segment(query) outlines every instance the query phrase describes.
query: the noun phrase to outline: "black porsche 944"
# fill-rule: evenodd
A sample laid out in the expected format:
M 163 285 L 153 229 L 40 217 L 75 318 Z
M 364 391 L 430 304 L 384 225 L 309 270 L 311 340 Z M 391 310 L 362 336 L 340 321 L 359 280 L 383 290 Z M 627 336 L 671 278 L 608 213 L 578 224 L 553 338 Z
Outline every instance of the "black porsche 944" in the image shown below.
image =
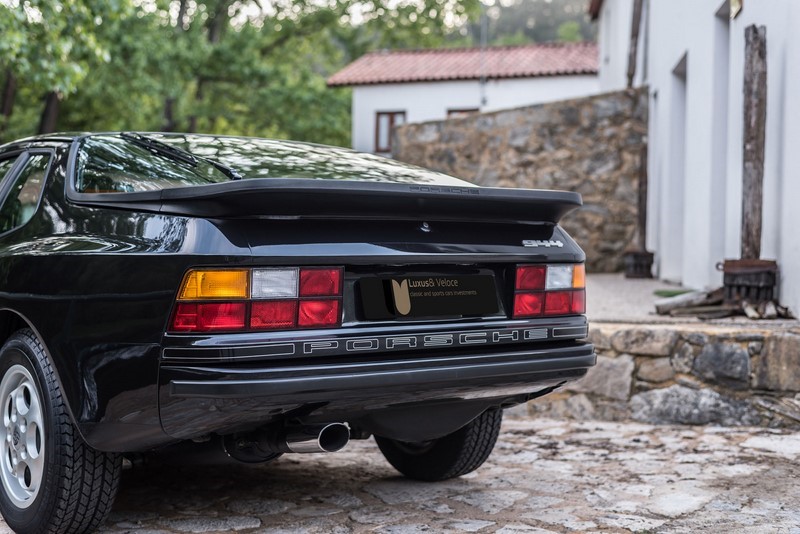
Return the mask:
M 595 362 L 593 347 L 586 340 L 584 253 L 557 222 L 582 202 L 573 192 L 487 188 L 373 155 L 315 145 L 249 138 L 124 132 L 42 136 L 0 146 L 0 401 L 4 417 L 0 430 L 0 511 L 10 527 L 20 532 L 85 532 L 99 526 L 111 508 L 125 454 L 150 451 L 190 440 L 216 442 L 230 457 L 247 462 L 269 461 L 284 453 L 335 452 L 352 439 L 374 438 L 387 460 L 406 477 L 434 481 L 460 476 L 481 466 L 497 440 L 503 409 L 536 398 L 584 375 Z

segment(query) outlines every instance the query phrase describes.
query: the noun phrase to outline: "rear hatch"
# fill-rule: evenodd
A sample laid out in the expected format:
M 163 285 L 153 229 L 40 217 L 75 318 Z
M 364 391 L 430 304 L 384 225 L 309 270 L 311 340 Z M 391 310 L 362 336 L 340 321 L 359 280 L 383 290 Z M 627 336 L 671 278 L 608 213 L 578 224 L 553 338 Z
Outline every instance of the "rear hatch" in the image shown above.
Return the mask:
M 561 217 L 581 205 L 580 195 L 571 192 L 477 187 L 457 179 L 384 159 L 341 149 L 260 140 L 198 136 L 176 137 L 102 134 L 76 141 L 76 164 L 68 195 L 73 202 L 120 209 L 206 219 L 249 245 L 253 267 L 343 266 L 343 326 L 366 323 L 469 320 L 474 318 L 511 317 L 520 291 L 515 281 L 519 264 L 579 264 L 585 259 L 582 251 L 557 224 Z M 178 146 L 185 152 L 175 153 L 163 143 Z M 220 172 L 220 163 L 230 172 Z

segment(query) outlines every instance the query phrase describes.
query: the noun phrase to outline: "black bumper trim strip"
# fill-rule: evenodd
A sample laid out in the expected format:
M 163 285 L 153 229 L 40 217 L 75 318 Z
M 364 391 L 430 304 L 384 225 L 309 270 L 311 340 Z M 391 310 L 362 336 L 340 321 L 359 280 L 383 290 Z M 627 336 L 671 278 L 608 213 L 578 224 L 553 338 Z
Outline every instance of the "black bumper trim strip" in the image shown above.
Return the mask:
M 369 364 L 365 364 L 365 372 L 355 371 L 336 373 L 335 366 L 329 370 L 330 374 L 283 377 L 277 376 L 252 379 L 222 380 L 171 380 L 169 389 L 171 397 L 188 398 L 233 398 L 293 396 L 317 395 L 323 392 L 329 392 L 380 389 L 399 387 L 403 388 L 424 386 L 446 387 L 450 384 L 466 387 L 465 382 L 474 381 L 477 390 L 493 381 L 525 382 L 529 380 L 535 383 L 536 375 L 541 374 L 587 369 L 595 364 L 594 347 L 589 344 L 574 347 L 491 354 L 478 362 L 472 361 L 467 365 L 456 358 L 443 359 L 437 366 L 380 370 L 369 370 Z M 503 357 L 506 361 L 495 361 Z M 215 371 L 207 371 L 211 376 Z

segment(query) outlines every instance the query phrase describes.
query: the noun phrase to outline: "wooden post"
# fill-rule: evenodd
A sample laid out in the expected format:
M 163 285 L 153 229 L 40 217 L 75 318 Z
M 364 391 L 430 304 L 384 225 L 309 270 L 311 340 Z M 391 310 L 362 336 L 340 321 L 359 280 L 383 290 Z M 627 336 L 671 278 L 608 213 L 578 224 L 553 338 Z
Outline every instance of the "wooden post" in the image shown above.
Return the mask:
M 763 182 L 764 168 L 765 134 L 767 94 L 766 26 L 751 25 L 745 29 L 744 98 L 743 172 L 741 246 L 741 259 L 759 259 L 761 251 Z
M 638 211 L 637 215 L 638 237 L 638 246 L 640 251 L 646 251 L 647 217 L 648 174 L 647 172 L 648 156 L 648 147 L 645 143 L 640 150 L 640 163 L 638 181 Z
M 632 18 L 627 74 L 627 87 L 632 89 L 633 83 L 633 79 L 635 75 L 637 56 L 638 44 L 640 29 L 642 14 L 642 8 L 643 0 L 635 0 Z

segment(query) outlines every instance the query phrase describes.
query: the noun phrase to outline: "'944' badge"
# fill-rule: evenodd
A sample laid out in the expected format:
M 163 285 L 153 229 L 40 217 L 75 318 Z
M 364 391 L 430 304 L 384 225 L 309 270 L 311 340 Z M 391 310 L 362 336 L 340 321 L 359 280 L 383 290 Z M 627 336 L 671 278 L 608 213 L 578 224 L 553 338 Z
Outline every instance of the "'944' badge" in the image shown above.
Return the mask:
M 526 247 L 548 247 L 546 248 L 554 247 L 563 248 L 563 243 L 559 240 L 523 240 L 522 245 Z

